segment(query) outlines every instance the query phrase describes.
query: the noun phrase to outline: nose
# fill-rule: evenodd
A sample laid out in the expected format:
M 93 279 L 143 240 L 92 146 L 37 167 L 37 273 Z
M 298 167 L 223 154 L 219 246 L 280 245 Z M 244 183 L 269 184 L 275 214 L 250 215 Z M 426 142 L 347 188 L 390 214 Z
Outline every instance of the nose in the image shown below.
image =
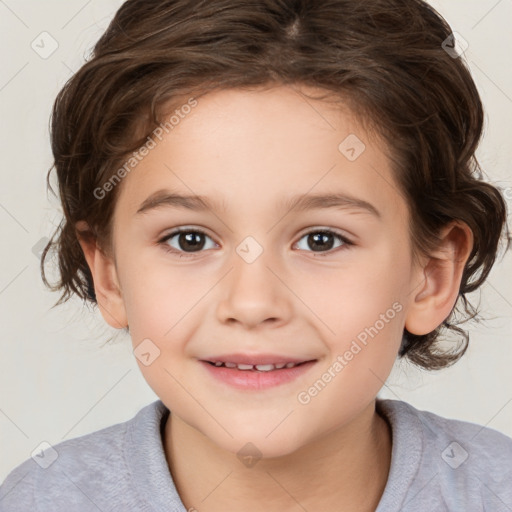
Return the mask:
M 276 266 L 269 262 L 264 252 L 254 261 L 249 263 L 236 253 L 233 258 L 233 268 L 220 284 L 222 288 L 221 297 L 217 309 L 217 317 L 220 322 L 226 324 L 238 323 L 247 329 L 254 329 L 263 324 L 271 325 L 275 327 L 284 325 L 289 322 L 292 312 L 292 300 L 293 294 L 283 281 Z

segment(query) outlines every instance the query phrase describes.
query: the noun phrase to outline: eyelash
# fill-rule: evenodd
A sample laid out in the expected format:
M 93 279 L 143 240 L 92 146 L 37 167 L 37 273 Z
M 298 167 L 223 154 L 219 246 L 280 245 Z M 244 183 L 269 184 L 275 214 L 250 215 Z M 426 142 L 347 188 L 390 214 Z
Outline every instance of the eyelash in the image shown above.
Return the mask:
M 179 251 L 169 246 L 166 242 L 176 236 L 182 233 L 191 233 L 200 234 L 210 238 L 208 234 L 202 230 L 197 228 L 192 229 L 190 228 L 181 228 L 173 231 L 158 241 L 158 244 L 164 246 L 164 250 L 169 253 L 175 254 L 179 254 L 180 258 L 191 258 L 195 257 L 194 255 L 203 252 L 202 250 L 196 252 L 188 253 L 181 251 Z M 322 252 L 306 251 L 307 252 L 313 252 L 316 257 L 325 257 L 339 250 L 346 250 L 355 244 L 337 232 L 330 229 L 317 229 L 306 232 L 302 235 L 299 240 L 311 234 L 316 234 L 320 233 L 325 234 L 330 234 L 342 242 L 344 242 L 342 246 Z

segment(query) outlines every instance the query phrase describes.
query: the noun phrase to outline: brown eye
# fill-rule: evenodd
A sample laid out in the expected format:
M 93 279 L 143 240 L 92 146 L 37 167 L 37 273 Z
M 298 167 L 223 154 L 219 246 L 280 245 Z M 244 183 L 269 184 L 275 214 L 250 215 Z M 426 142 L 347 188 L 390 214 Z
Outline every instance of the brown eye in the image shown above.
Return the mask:
M 163 238 L 159 243 L 164 244 L 169 252 L 178 253 L 182 256 L 186 256 L 187 255 L 182 253 L 192 253 L 201 252 L 207 244 L 207 239 L 212 240 L 207 234 L 202 231 L 194 229 L 181 229 L 173 232 Z M 212 241 L 214 247 L 217 245 Z M 171 245 L 170 241 L 173 241 Z
M 351 242 L 341 235 L 331 230 L 317 230 L 305 234 L 300 240 L 306 239 L 305 247 L 300 248 L 304 250 L 312 249 L 310 252 L 328 252 L 341 247 L 353 245 Z M 336 246 L 335 247 L 336 240 L 342 243 Z
M 195 232 L 182 232 L 177 235 L 178 246 L 186 252 L 192 252 L 196 250 L 200 250 L 204 247 L 205 243 L 202 234 Z

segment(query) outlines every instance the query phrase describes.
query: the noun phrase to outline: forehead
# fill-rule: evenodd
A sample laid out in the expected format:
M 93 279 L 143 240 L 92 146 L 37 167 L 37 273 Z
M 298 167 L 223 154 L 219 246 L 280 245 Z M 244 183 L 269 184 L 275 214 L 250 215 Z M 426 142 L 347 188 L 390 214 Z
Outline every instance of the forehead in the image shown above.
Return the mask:
M 119 200 L 135 212 L 150 195 L 163 189 L 178 191 L 183 195 L 198 195 L 211 199 L 211 203 L 222 204 L 225 210 L 264 207 L 265 203 L 285 204 L 290 197 L 307 194 L 342 193 L 365 200 L 381 211 L 389 210 L 391 204 L 404 206 L 381 141 L 370 136 L 349 108 L 330 99 L 318 100 L 310 98 L 320 92 L 314 89 L 298 89 L 283 86 L 265 90 L 248 90 L 232 89 L 217 91 L 199 97 L 194 103 L 184 96 L 182 106 L 174 104 L 173 110 L 163 117 L 163 123 L 171 121 L 158 132 L 160 136 L 151 135 L 154 145 L 123 181 L 123 191 Z

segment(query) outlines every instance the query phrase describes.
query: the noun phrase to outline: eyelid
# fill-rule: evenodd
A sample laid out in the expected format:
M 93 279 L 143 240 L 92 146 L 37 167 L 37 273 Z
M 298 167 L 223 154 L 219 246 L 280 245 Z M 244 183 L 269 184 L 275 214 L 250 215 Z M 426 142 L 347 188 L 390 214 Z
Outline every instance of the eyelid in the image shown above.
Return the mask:
M 340 237 L 349 243 L 355 243 L 352 237 L 347 232 L 333 227 L 318 225 L 319 226 L 314 226 L 310 228 L 306 228 L 298 237 L 298 241 L 299 240 L 306 235 L 312 233 L 323 232 L 327 232 L 331 233 Z
M 199 233 L 211 239 L 218 245 L 219 245 L 211 235 L 207 231 L 202 228 L 191 226 L 182 226 L 175 228 L 170 231 L 166 234 L 159 238 L 157 242 L 160 243 L 165 243 L 166 241 L 183 232 L 188 233 L 190 232 Z
M 298 235 L 298 240 L 307 234 L 314 232 L 320 232 L 324 231 L 331 232 L 339 236 L 347 241 L 351 243 L 355 243 L 352 239 L 351 235 L 347 235 L 345 231 L 341 231 L 336 228 L 331 227 L 327 226 L 319 226 L 321 225 L 307 228 Z M 214 237 L 209 234 L 205 229 L 198 227 L 194 226 L 184 225 L 185 226 L 180 226 L 173 229 L 159 239 L 159 242 L 163 240 L 168 239 L 173 236 L 181 232 L 198 232 L 207 236 L 214 240 Z

